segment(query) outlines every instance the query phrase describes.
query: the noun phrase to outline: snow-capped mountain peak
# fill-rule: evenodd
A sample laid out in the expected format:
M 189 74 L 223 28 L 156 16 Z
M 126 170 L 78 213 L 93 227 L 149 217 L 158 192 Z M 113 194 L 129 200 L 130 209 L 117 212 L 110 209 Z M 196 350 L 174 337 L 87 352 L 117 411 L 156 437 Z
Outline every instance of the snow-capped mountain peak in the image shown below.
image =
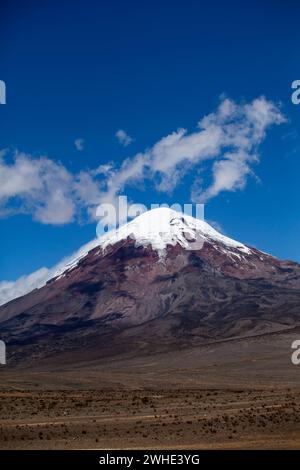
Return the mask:
M 57 351 L 70 351 L 70 345 L 79 350 L 91 340 L 99 354 L 121 348 L 127 353 L 132 344 L 146 344 L 150 351 L 158 336 L 158 343 L 195 345 L 194 341 L 248 334 L 285 328 L 299 323 L 300 265 L 292 262 L 279 260 L 222 235 L 205 222 L 168 209 L 156 209 L 141 215 L 132 221 L 83 247 L 78 253 L 51 270 L 39 272 L 28 280 L 26 290 L 21 291 L 22 282 L 14 300 L 0 308 L 0 322 L 5 339 L 33 344 L 33 340 L 41 338 L 40 352 L 46 346 L 45 356 L 54 355 L 53 344 L 57 344 Z M 192 251 L 194 240 L 203 242 Z M 101 350 L 103 338 L 107 341 Z M 12 293 L 7 291 L 6 298 Z
M 204 240 L 218 241 L 229 248 L 236 248 L 246 253 L 250 253 L 250 249 L 241 243 L 224 236 L 218 232 L 206 222 L 182 213 L 177 212 L 169 208 L 156 208 L 141 214 L 132 221 L 116 230 L 108 233 L 99 239 L 99 245 L 103 248 L 109 245 L 113 245 L 123 239 L 130 237 L 136 239 L 136 246 L 144 246 L 151 245 L 153 249 L 162 251 L 169 245 L 174 245 L 178 243 L 183 247 L 188 248 L 190 242 L 194 241 L 197 237 L 201 236 Z
M 15 282 L 3 281 L 0 285 L 0 305 L 45 285 L 50 279 L 59 278 L 77 266 L 82 259 L 92 250 L 99 247 L 99 253 L 105 253 L 106 248 L 129 238 L 135 239 L 135 246 L 151 247 L 158 252 L 159 257 L 163 260 L 168 246 L 174 246 L 178 244 L 187 250 L 201 250 L 205 242 L 216 243 L 225 255 L 239 257 L 252 253 L 251 249 L 239 242 L 225 236 L 218 232 L 205 221 L 175 211 L 169 208 L 156 208 L 141 214 L 133 220 L 117 229 L 109 232 L 100 237 L 95 239 L 81 247 L 78 251 L 65 258 L 55 266 L 49 269 L 43 268 L 27 276 L 23 276 Z
M 135 239 L 135 246 L 150 246 L 159 253 L 159 257 L 164 257 L 167 246 L 174 246 L 177 244 L 188 250 L 201 249 L 205 241 L 220 243 L 226 251 L 230 253 L 233 248 L 245 254 L 250 254 L 251 250 L 245 245 L 221 234 L 206 222 L 182 213 L 177 212 L 169 208 L 156 208 L 143 213 L 128 223 L 115 230 L 113 230 L 83 246 L 79 251 L 59 266 L 53 277 L 61 276 L 64 272 L 74 268 L 82 258 L 86 256 L 88 252 L 98 246 L 104 251 L 108 246 L 112 246 L 119 242 L 128 238 Z

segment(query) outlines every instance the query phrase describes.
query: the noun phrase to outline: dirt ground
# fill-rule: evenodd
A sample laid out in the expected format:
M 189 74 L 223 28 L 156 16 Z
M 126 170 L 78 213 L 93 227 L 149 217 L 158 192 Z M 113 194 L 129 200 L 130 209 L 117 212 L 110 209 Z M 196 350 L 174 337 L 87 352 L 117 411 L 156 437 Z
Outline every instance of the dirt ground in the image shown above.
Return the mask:
M 300 449 L 300 367 L 291 363 L 291 343 L 299 334 L 284 333 L 217 343 L 200 347 L 171 351 L 161 354 L 136 355 L 85 361 L 84 354 L 81 362 L 69 364 L 67 357 L 57 358 L 50 364 L 35 363 L 18 368 L 8 365 L 0 369 L 0 449 L 7 449 L 220 449 Z
M 1 390 L 0 395 L 0 449 L 174 449 L 188 448 L 193 449 L 213 448 L 300 449 L 300 390 L 220 390 L 216 389 L 194 390 L 142 390 L 119 391 L 106 389 L 90 391 L 51 391 Z

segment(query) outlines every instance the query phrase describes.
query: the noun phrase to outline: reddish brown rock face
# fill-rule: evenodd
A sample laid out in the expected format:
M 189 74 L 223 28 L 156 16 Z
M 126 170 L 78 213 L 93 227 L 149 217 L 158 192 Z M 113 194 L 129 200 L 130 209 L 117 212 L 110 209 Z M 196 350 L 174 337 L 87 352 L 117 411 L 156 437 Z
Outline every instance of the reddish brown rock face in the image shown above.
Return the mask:
M 76 350 L 84 348 L 88 358 L 128 351 L 155 351 L 243 335 L 250 335 L 287 328 L 300 324 L 300 266 L 292 262 L 279 260 L 254 249 L 248 254 L 232 249 L 228 253 L 222 244 L 205 242 L 200 251 L 187 251 L 178 244 L 167 248 L 167 254 L 163 259 L 150 247 L 135 247 L 134 240 L 128 239 L 102 251 L 96 248 L 88 253 L 77 266 L 60 277 L 50 281 L 43 287 L 0 307 L 0 319 L 1 337 L 11 345 L 12 356 L 15 361 L 26 354 L 30 357 L 42 357 L 66 350 Z

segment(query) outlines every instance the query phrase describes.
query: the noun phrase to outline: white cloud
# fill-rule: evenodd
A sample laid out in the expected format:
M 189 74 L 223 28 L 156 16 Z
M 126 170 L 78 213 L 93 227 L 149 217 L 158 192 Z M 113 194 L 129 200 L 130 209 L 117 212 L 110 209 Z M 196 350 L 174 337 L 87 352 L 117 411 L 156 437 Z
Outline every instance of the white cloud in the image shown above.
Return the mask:
M 181 128 L 158 141 L 152 148 L 125 161 L 118 170 L 114 171 L 107 181 L 107 192 L 101 195 L 104 200 L 107 196 L 111 201 L 127 185 L 136 180 L 150 179 L 155 182 L 157 191 L 169 192 L 173 190 L 186 173 L 192 169 L 200 169 L 203 161 L 213 161 L 211 166 L 213 182 L 209 187 L 203 189 L 193 185 L 192 196 L 201 202 L 216 196 L 222 191 L 234 191 L 244 188 L 248 175 L 253 174 L 252 164 L 259 161 L 258 146 L 263 140 L 267 130 L 271 125 L 284 123 L 285 119 L 280 110 L 275 104 L 264 97 L 260 97 L 249 103 L 238 104 L 231 100 L 226 98 L 222 100 L 217 110 L 201 119 L 198 124 L 198 131 L 188 134 L 187 130 Z
M 36 288 L 40 287 L 51 277 L 52 271 L 44 267 L 26 276 L 22 276 L 15 281 L 4 281 L 0 282 L 0 305 L 4 304 L 15 298 L 22 296 Z
M 6 215 L 18 213 L 29 213 L 37 221 L 48 224 L 62 224 L 67 223 L 73 220 L 76 209 L 72 194 L 73 175 L 68 172 L 64 166 L 51 160 L 46 157 L 33 158 L 23 153 L 16 152 L 13 156 L 12 162 L 7 162 L 4 155 L 0 156 L 0 211 Z
M 246 185 L 247 177 L 252 171 L 247 161 L 249 157 L 238 152 L 235 154 L 226 154 L 222 160 L 215 161 L 213 165 L 213 182 L 210 187 L 206 189 L 203 193 L 198 194 L 198 198 L 201 198 L 204 202 L 216 196 L 223 191 L 235 191 L 239 189 L 243 189 Z
M 191 190 L 191 196 L 194 201 L 203 202 L 215 197 L 222 191 L 236 191 L 244 188 L 249 175 L 254 174 L 253 165 L 259 161 L 258 147 L 264 138 L 269 125 L 284 123 L 284 118 L 277 106 L 262 96 L 249 103 L 238 104 L 228 99 L 223 99 L 216 111 L 205 116 L 201 119 L 195 132 L 189 133 L 184 129 L 180 129 L 162 138 L 149 149 L 123 161 L 120 167 L 116 168 L 111 162 L 90 170 L 83 170 L 77 174 L 71 173 L 60 163 L 43 156 L 36 158 L 17 152 L 12 157 L 4 151 L 0 152 L 0 213 L 2 217 L 21 212 L 31 214 L 35 220 L 48 224 L 64 224 L 83 217 L 94 217 L 96 206 L 102 202 L 115 204 L 118 196 L 126 186 L 150 180 L 158 191 L 170 193 L 188 172 L 193 171 L 195 175 Z M 211 169 L 211 185 L 204 184 L 202 171 L 204 162 Z M 199 172 L 202 177 L 199 181 Z
M 120 129 L 116 132 L 116 134 L 115 135 L 120 144 L 126 147 L 131 144 L 134 140 L 131 136 L 127 134 L 124 130 Z
M 75 140 L 74 143 L 75 146 L 78 151 L 83 151 L 84 147 L 84 140 L 81 138 L 79 138 Z
M 11 155 L 3 150 L 0 154 L 0 217 L 6 217 L 10 215 L 21 213 L 31 215 L 33 219 L 44 224 L 60 225 L 69 223 L 81 217 L 81 213 L 89 210 L 90 206 L 97 205 L 100 201 L 102 182 L 98 179 L 105 174 L 106 178 L 110 174 L 108 165 L 89 171 L 82 171 L 77 174 L 71 173 L 60 163 L 43 156 L 36 158 L 26 154 L 17 152 Z

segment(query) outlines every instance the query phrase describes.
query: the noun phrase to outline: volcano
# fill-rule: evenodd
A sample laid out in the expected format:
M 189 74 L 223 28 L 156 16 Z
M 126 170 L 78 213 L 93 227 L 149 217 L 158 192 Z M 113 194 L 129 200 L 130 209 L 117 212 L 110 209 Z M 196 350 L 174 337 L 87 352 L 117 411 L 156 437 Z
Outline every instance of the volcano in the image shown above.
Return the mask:
M 129 223 L 88 244 L 58 269 L 46 283 L 23 296 L 13 300 L 0 307 L 0 323 L 1 339 L 5 340 L 11 353 L 10 359 L 12 363 L 27 360 L 39 360 L 65 354 L 77 361 L 82 353 L 87 361 L 131 353 L 135 355 L 180 350 L 187 347 L 293 329 L 300 324 L 300 265 L 294 262 L 281 260 L 222 235 L 204 221 L 164 208 L 159 208 L 144 213 Z

